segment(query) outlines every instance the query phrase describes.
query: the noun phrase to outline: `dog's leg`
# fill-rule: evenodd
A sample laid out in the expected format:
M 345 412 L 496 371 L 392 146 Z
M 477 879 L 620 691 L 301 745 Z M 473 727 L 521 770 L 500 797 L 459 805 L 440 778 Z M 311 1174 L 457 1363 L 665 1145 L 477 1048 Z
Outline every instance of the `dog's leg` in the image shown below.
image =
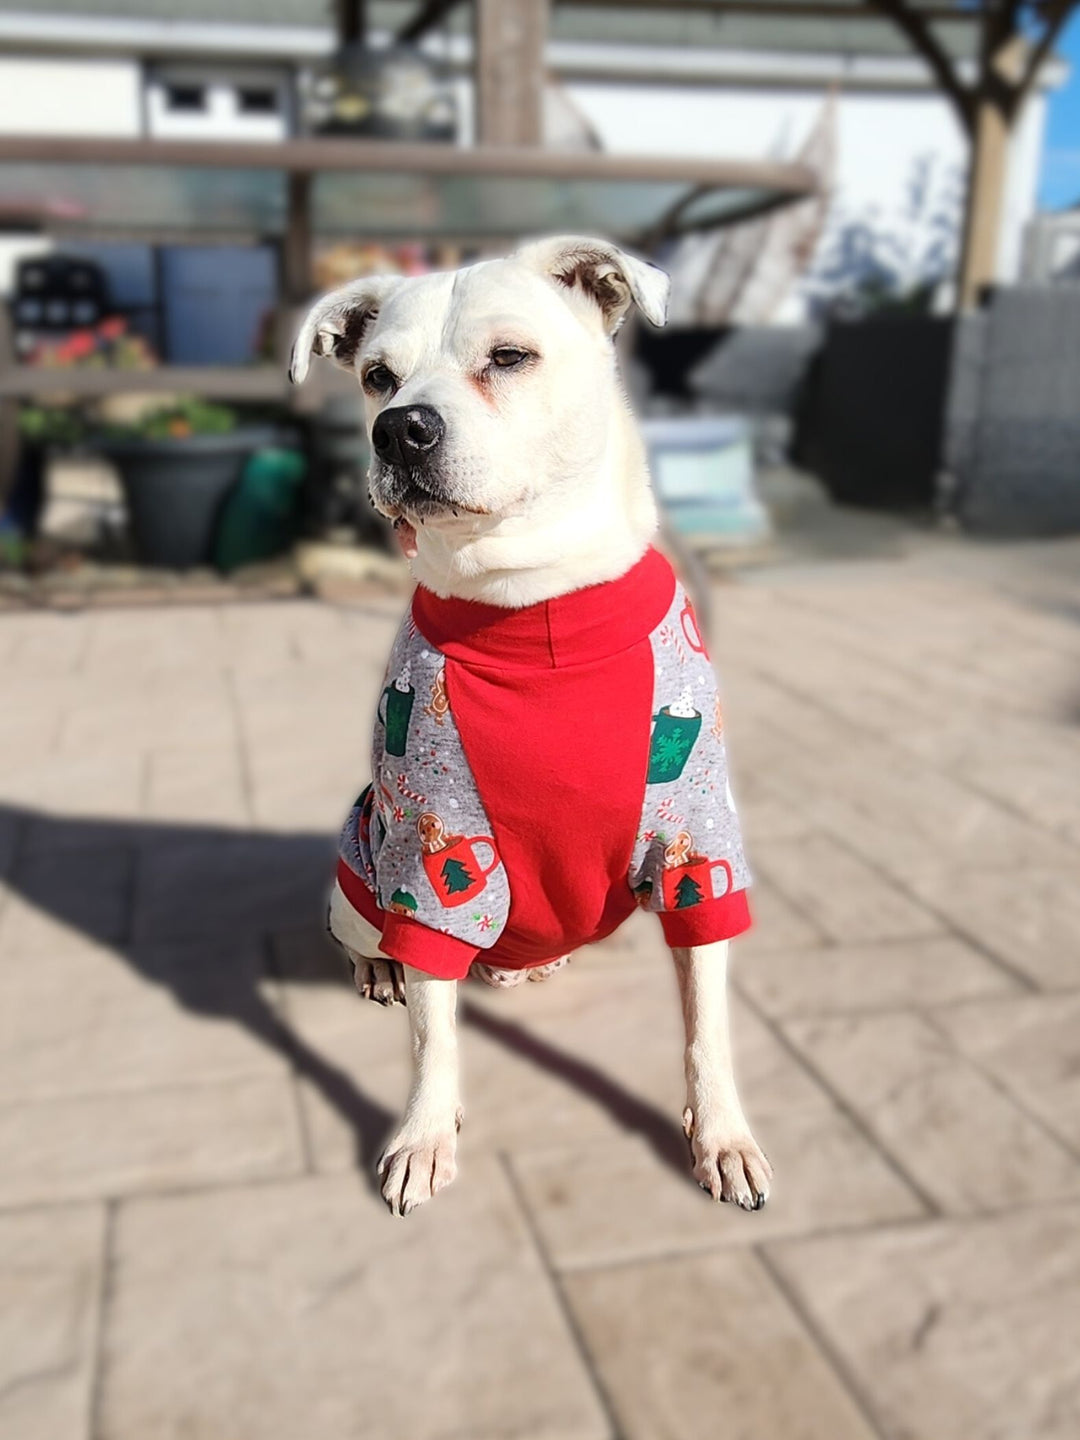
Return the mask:
M 456 1176 L 456 1140 L 461 1121 L 456 1024 L 457 981 L 441 980 L 406 965 L 404 970 L 413 1059 L 413 1078 L 408 1104 L 400 1127 L 378 1163 L 382 1194 L 393 1213 L 404 1216 L 449 1184 Z
M 673 948 L 686 1032 L 685 1068 L 687 1084 L 687 1107 L 682 1121 L 692 1149 L 694 1178 L 715 1199 L 732 1202 L 747 1210 L 760 1209 L 768 1198 L 772 1169 L 753 1137 L 744 1116 L 734 1080 L 729 1035 L 726 989 L 728 941 L 698 947 Z
M 330 931 L 346 952 L 353 968 L 354 983 L 362 998 L 373 1000 L 385 1006 L 405 1002 L 404 978 L 401 964 L 384 955 L 380 947 L 380 932 L 351 906 L 336 881 L 330 896 L 328 920 Z

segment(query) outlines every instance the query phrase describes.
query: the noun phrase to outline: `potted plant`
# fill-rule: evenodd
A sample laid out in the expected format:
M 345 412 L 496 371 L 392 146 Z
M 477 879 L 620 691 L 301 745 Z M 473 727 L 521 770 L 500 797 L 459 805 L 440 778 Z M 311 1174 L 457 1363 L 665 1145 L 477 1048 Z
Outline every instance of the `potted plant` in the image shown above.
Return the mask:
M 220 509 L 235 486 L 251 454 L 275 443 L 276 431 L 272 425 L 241 424 L 234 409 L 193 399 L 181 399 L 144 413 L 127 424 L 107 426 L 100 447 L 117 466 L 127 502 L 129 518 L 139 560 L 147 564 L 183 569 L 210 563 Z

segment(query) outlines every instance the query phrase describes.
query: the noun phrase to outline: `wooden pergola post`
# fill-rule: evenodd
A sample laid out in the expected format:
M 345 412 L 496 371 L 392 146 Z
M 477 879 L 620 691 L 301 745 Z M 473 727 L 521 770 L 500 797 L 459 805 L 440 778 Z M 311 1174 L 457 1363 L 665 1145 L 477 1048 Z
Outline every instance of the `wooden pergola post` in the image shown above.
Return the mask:
M 1020 89 L 1028 47 L 1023 38 L 1011 30 L 1006 12 L 988 8 L 983 15 L 980 54 L 980 78 L 969 111 L 970 156 L 964 227 L 958 283 L 958 307 L 963 310 L 975 307 L 982 291 L 996 281 L 1004 198 L 1008 180 L 1011 140 L 1027 87 Z
M 549 0 L 473 0 L 474 24 L 475 128 L 478 145 L 535 146 L 543 142 L 544 47 L 548 28 Z

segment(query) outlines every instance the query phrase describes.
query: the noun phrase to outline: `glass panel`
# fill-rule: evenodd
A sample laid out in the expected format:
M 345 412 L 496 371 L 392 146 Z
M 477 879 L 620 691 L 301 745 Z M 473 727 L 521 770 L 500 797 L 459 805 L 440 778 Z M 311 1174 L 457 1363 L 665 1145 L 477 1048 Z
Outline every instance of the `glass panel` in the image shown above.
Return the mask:
M 514 236 L 543 231 L 587 232 L 596 230 L 625 238 L 649 231 L 690 192 L 684 182 L 525 178 L 326 173 L 318 177 L 314 189 L 314 227 L 317 234 L 353 236 L 378 235 Z M 762 191 L 711 191 L 695 203 L 695 221 L 707 216 L 711 224 L 726 219 L 763 198 Z
M 684 182 L 451 176 L 373 172 L 328 172 L 314 178 L 312 227 L 317 236 L 358 238 L 459 237 L 511 237 L 543 231 L 597 231 L 628 239 L 648 232 L 692 192 Z M 40 214 L 44 227 L 124 236 L 183 235 L 281 235 L 286 218 L 286 186 L 283 171 L 255 169 L 0 164 L 0 229 L 5 214 Z M 694 198 L 679 215 L 680 225 L 724 223 L 766 198 L 764 191 L 712 189 Z
M 4 213 L 44 211 L 43 222 L 46 229 L 50 219 L 76 232 L 81 224 L 97 232 L 130 234 L 159 232 L 234 235 L 240 233 L 280 233 L 284 226 L 286 192 L 283 172 L 257 169 L 192 169 L 160 166 L 114 166 L 36 165 L 0 163 L 0 227 Z

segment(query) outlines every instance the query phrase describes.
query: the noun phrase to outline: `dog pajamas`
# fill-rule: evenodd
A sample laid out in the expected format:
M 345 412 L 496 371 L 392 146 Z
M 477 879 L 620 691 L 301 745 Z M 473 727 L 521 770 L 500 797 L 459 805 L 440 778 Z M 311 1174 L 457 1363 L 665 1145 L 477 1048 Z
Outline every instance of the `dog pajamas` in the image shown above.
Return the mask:
M 347 816 L 339 851 L 337 880 L 348 902 L 381 932 L 383 953 L 441 978 L 464 978 L 475 958 L 508 970 L 543 964 L 612 933 L 637 905 L 658 913 L 668 945 L 691 946 L 731 938 L 748 928 L 747 871 L 728 776 L 719 691 L 691 603 L 663 556 L 653 549 L 621 578 L 516 610 L 417 591 L 396 638 L 378 706 L 372 753 L 372 781 Z

